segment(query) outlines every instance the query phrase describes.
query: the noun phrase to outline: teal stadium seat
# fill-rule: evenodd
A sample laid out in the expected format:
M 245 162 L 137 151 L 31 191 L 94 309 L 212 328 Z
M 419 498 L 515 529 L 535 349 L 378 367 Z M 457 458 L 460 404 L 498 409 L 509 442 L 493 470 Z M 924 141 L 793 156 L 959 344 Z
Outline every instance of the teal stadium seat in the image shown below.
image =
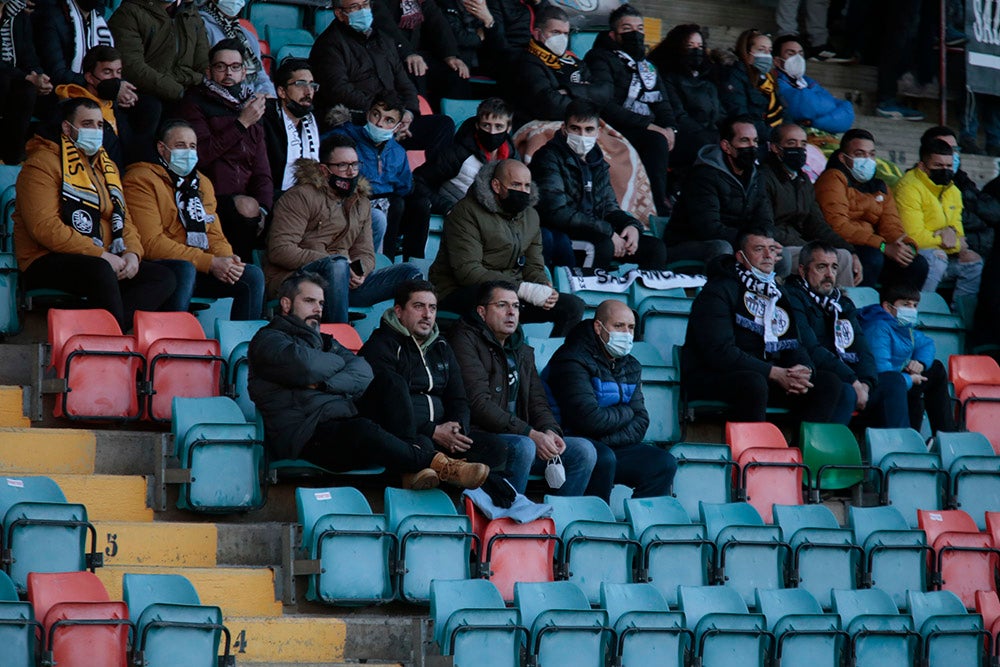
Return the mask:
M 515 606 L 520 612 L 522 624 L 531 631 L 528 654 L 537 664 L 552 667 L 604 667 L 606 654 L 610 648 L 612 631 L 608 624 L 606 611 L 592 609 L 587 597 L 577 585 L 567 580 L 547 583 L 519 583 L 515 585 Z
M 928 587 L 928 555 L 930 549 L 923 531 L 911 529 L 902 514 L 893 506 L 879 507 L 848 507 L 848 526 L 854 534 L 854 542 L 863 548 L 865 554 L 864 583 L 866 587 L 876 587 L 886 592 L 898 608 L 907 609 L 907 590 L 926 591 Z
M 972 432 L 946 433 L 939 432 L 936 439 L 941 458 L 942 466 L 948 471 L 950 478 L 950 500 L 959 508 L 967 512 L 974 520 L 981 530 L 987 528 L 983 518 L 985 513 L 1000 507 L 1000 458 L 995 453 L 988 439 L 980 433 Z
M 812 667 L 839 667 L 844 664 L 843 653 L 848 636 L 841 628 L 839 616 L 832 614 L 824 614 L 820 604 L 805 588 L 792 589 L 757 590 L 757 607 L 766 619 L 768 629 L 774 633 L 776 643 L 774 651 L 776 664 L 805 665 Z
M 727 503 L 732 501 L 733 469 L 735 465 L 731 458 L 731 449 L 725 445 L 681 442 L 672 446 L 669 451 L 677 461 L 677 470 L 673 482 L 673 494 L 685 509 L 693 522 L 700 519 L 699 503 L 703 501 L 707 503 Z
M 652 345 L 643 341 L 636 341 L 631 353 L 642 365 L 642 391 L 650 422 L 643 441 L 654 443 L 672 443 L 680 440 L 680 416 L 678 408 L 680 390 L 679 371 Z
M 442 98 L 440 104 L 441 113 L 453 120 L 457 129 L 466 120 L 476 116 L 478 107 L 483 100 Z
M 598 31 L 578 31 L 574 30 L 570 35 L 570 43 L 569 48 L 576 56 L 582 59 L 592 47 L 598 36 L 602 33 Z
M 935 349 L 935 359 L 939 360 L 947 367 L 951 355 L 965 354 L 965 325 L 960 316 L 953 313 L 942 295 L 936 292 L 921 292 L 921 298 L 918 308 L 918 328 L 934 341 Z
M 540 375 L 544 372 L 555 353 L 562 345 L 565 341 L 565 338 L 559 337 L 552 337 L 548 338 L 532 338 L 526 339 L 526 343 L 534 349 L 534 358 L 536 368 Z
M 601 607 L 607 612 L 609 625 L 614 629 L 617 642 L 615 657 L 624 665 L 658 665 L 662 667 L 685 667 L 685 653 L 690 650 L 692 631 L 685 627 L 683 613 L 671 612 L 661 593 L 650 583 L 624 584 L 601 583 Z
M 865 437 L 871 463 L 883 471 L 883 494 L 889 503 L 899 509 L 912 527 L 917 527 L 917 509 L 944 509 L 946 502 L 946 490 L 948 486 L 948 472 L 942 468 L 939 456 L 928 452 L 921 435 L 915 430 L 906 428 L 894 429 L 883 429 L 867 428 Z
M 303 7 L 299 5 L 287 4 L 272 2 L 251 2 L 248 11 L 248 17 L 257 29 L 260 36 L 266 39 L 264 31 L 265 27 L 273 27 L 287 29 L 301 29 L 303 25 Z
M 527 641 L 528 631 L 520 624 L 520 615 L 517 609 L 506 608 L 499 592 L 493 584 L 484 580 L 447 580 L 437 579 L 431 582 L 430 595 L 430 617 L 434 622 L 434 636 L 442 655 L 451 656 L 454 665 L 474 665 L 484 667 L 520 667 L 521 646 Z
M 971 614 L 967 612 L 963 603 L 955 594 L 948 591 L 909 592 L 909 608 L 915 630 L 919 632 L 922 643 L 920 654 L 926 667 L 953 667 L 957 665 L 984 665 L 984 638 L 989 639 L 989 634 L 984 628 L 982 617 L 978 614 Z
M 684 613 L 687 625 L 694 633 L 694 654 L 703 665 L 717 667 L 764 667 L 768 665 L 774 641 L 763 614 L 749 614 L 746 603 L 739 593 L 727 587 L 694 587 L 680 586 L 678 592 L 680 610 Z
M 35 667 L 37 646 L 36 641 L 36 632 L 41 633 L 41 624 L 35 619 L 33 607 L 29 602 L 20 602 L 15 585 L 5 573 L 0 572 L 0 646 L 3 646 L 4 664 L 10 667 Z M 44 636 L 40 634 L 43 644 Z
M 314 23 L 313 34 L 318 37 L 334 20 L 336 20 L 334 11 L 331 9 L 316 9 L 314 17 Z
M 878 589 L 851 591 L 833 591 L 834 611 L 840 616 L 841 624 L 850 637 L 850 651 L 854 658 L 853 664 L 859 667 L 883 667 L 889 665 L 912 665 L 915 658 L 918 634 L 913 630 L 913 622 L 909 616 L 900 615 L 893 601 L 885 591 Z
M 255 407 L 249 396 L 248 387 L 248 369 L 247 354 L 250 341 L 259 330 L 268 324 L 267 320 L 233 321 L 220 319 L 215 322 L 215 338 L 220 342 L 220 354 L 227 362 L 227 373 L 226 382 L 230 395 L 234 399 L 248 421 L 253 420 L 255 415 Z

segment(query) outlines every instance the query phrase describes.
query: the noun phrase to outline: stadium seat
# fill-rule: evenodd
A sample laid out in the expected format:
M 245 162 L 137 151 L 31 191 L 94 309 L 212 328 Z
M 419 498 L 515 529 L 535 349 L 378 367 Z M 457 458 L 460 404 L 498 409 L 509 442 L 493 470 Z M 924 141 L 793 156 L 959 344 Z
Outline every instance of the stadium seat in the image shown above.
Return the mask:
M 10 667 L 36 667 L 36 631 L 44 644 L 44 633 L 40 623 L 35 618 L 33 607 L 27 602 L 20 602 L 14 582 L 4 573 L 0 571 L 0 646 L 3 646 L 4 664 Z
M 543 373 L 552 357 L 558 349 L 565 341 L 564 337 L 553 338 L 527 339 L 527 344 L 534 349 L 534 356 L 536 368 L 540 374 Z
M 552 667 L 604 667 L 606 654 L 613 632 L 609 626 L 606 612 L 602 610 L 592 610 L 591 605 L 583 591 L 571 581 L 559 581 L 547 583 L 516 583 L 515 588 L 515 606 L 520 612 L 522 624 L 530 630 L 529 654 L 536 664 Z
M 195 589 L 184 576 L 173 574 L 124 574 L 122 583 L 124 600 L 129 610 L 129 618 L 135 625 L 136 634 L 134 654 L 136 663 L 149 667 L 173 667 L 179 665 L 225 665 L 230 653 L 230 633 L 222 622 L 222 613 L 219 607 L 202 605 Z M 224 656 L 218 657 L 221 637 L 225 636 Z
M 630 583 L 634 581 L 634 564 L 640 544 L 633 538 L 628 524 L 617 522 L 609 506 L 599 498 L 589 496 L 583 497 L 565 497 L 546 495 L 543 501 L 553 507 L 552 515 L 557 533 L 562 539 L 559 564 L 567 579 L 577 585 L 593 605 L 599 603 L 601 582 L 616 583 Z
M 889 595 L 879 589 L 852 591 L 833 591 L 834 611 L 840 616 L 841 624 L 850 637 L 850 653 L 854 659 L 853 664 L 859 667 L 883 667 L 887 665 L 912 665 L 917 654 L 916 647 L 918 635 L 909 616 L 901 615 Z
M 344 347 L 355 354 L 362 348 L 363 342 L 356 329 L 349 324 L 343 323 L 324 323 L 320 325 L 320 331 L 331 336 Z
M 642 391 L 650 422 L 644 437 L 644 442 L 657 443 L 674 443 L 680 439 L 679 388 L 679 371 L 652 344 L 642 341 L 635 341 L 631 354 L 642 365 Z
M 482 580 L 437 580 L 430 582 L 430 617 L 434 623 L 434 636 L 442 655 L 451 656 L 454 665 L 474 665 L 488 667 L 520 667 L 521 644 L 527 641 L 528 630 L 521 625 L 519 610 L 506 608 L 499 592 L 492 583 Z
M 875 288 L 869 287 L 858 287 L 841 288 L 845 295 L 849 297 L 857 308 L 862 308 L 866 306 L 880 303 L 879 293 Z
M 727 503 L 732 501 L 733 469 L 736 465 L 731 458 L 731 449 L 725 445 L 693 443 L 682 442 L 674 445 L 669 451 L 677 461 L 677 470 L 673 482 L 673 494 L 684 508 L 693 522 L 700 519 L 699 502 L 714 503 Z
M 909 610 L 912 617 L 914 629 L 919 632 L 922 642 L 920 654 L 927 667 L 951 667 L 955 665 L 982 665 L 984 657 L 984 639 L 990 635 L 984 628 L 983 619 L 977 614 L 969 614 L 962 602 L 955 594 L 948 591 L 930 592 L 909 592 Z
M 813 667 L 840 667 L 843 663 L 842 657 L 848 635 L 841 629 L 839 616 L 832 614 L 825 614 L 816 599 L 804 587 L 799 589 L 757 590 L 757 607 L 766 619 L 768 629 L 774 634 L 776 642 L 774 652 L 775 664 L 806 665 Z
M 772 506 L 776 504 L 803 504 L 803 470 L 808 475 L 808 468 L 803 464 L 801 452 L 788 446 L 779 429 L 770 422 L 750 423 L 726 422 L 726 439 L 732 450 L 732 458 L 739 465 L 740 473 L 736 498 L 750 502 L 767 524 L 773 523 Z
M 934 341 L 935 349 L 935 358 L 947 365 L 951 356 L 963 354 L 965 341 L 965 327 L 961 317 L 953 313 L 943 296 L 936 292 L 922 292 L 920 301 L 918 305 L 918 328 Z
M 578 58 L 583 59 L 586 54 L 592 47 L 597 38 L 602 33 L 599 31 L 579 31 L 575 30 L 570 33 L 570 43 L 569 48 Z
M 864 554 L 863 549 L 854 543 L 851 531 L 840 527 L 832 512 L 824 505 L 791 506 L 774 505 L 774 516 L 792 550 L 789 579 L 790 584 L 805 589 L 818 601 L 822 608 L 828 609 L 832 606 L 831 590 L 836 589 L 858 589 L 858 574 Z
M 991 357 L 984 355 L 954 355 L 949 361 L 949 378 L 954 388 L 954 394 L 960 404 L 961 425 L 968 431 L 980 432 L 988 438 L 995 452 L 1000 454 L 1000 365 Z
M 216 328 L 215 323 L 220 320 L 229 320 L 234 301 L 232 297 L 215 298 L 211 297 L 192 297 L 189 306 L 189 311 L 199 322 L 206 338 L 212 338 L 215 334 Z
M 973 609 L 975 604 L 975 592 L 979 590 L 997 590 L 995 576 L 998 550 L 994 548 L 993 541 L 988 534 L 980 533 L 975 522 L 968 514 L 960 510 L 931 511 L 918 509 L 918 522 L 935 554 L 935 581 L 939 589 L 952 591 L 961 598 L 967 609 Z
M 256 28 L 258 33 L 262 38 L 267 39 L 264 29 L 272 27 L 291 29 L 303 28 L 303 6 L 273 2 L 254 2 L 249 5 L 248 14 L 249 19 Z
M 477 109 L 482 100 L 442 98 L 440 102 L 441 113 L 454 121 L 456 128 L 460 127 L 463 122 L 469 118 L 475 117 L 477 113 Z
M 803 460 L 812 473 L 814 489 L 814 500 L 818 502 L 821 490 L 837 490 L 850 488 L 864 480 L 864 471 L 872 468 L 862 464 L 861 453 L 856 439 L 848 427 L 840 424 L 827 424 L 803 422 L 800 428 L 800 445 L 803 455 Z M 881 470 L 875 474 L 881 479 Z
M 616 643 L 615 656 L 622 665 L 658 665 L 662 667 L 683 667 L 685 654 L 690 650 L 693 632 L 685 627 L 683 614 L 671 612 L 662 595 L 651 583 L 625 584 L 601 583 L 601 607 L 607 612 L 609 625 L 615 631 Z
M 717 553 L 714 573 L 716 582 L 738 592 L 747 606 L 756 604 L 755 592 L 756 588 L 771 589 L 783 588 L 785 584 L 786 551 L 791 551 L 788 543 L 783 540 L 781 528 L 774 526 L 766 526 L 754 507 L 747 503 L 710 504 L 702 502 L 700 511 L 707 538 L 714 541 L 717 547 Z
M 190 481 L 181 484 L 177 507 L 196 511 L 224 513 L 260 509 L 265 504 L 266 474 L 264 443 L 258 436 L 256 424 L 248 423 L 238 405 L 228 397 L 217 396 L 200 398 L 174 397 L 172 409 L 172 431 L 176 456 Z
M 135 330 L 139 352 L 147 359 L 147 370 L 146 381 L 152 394 L 147 406 L 147 416 L 154 421 L 170 421 L 172 401 L 175 396 L 190 397 L 218 396 L 220 392 L 220 381 L 223 362 L 218 341 L 206 339 L 201 326 L 191 313 L 169 312 L 162 313 L 137 311 L 135 315 Z
M 693 299 L 683 296 L 658 296 L 654 298 L 646 298 L 638 305 L 639 319 L 638 324 L 642 334 L 642 339 L 657 348 L 665 359 L 672 360 L 674 347 L 684 344 Z
M 227 374 L 226 383 L 229 395 L 235 400 L 248 421 L 254 418 L 255 408 L 247 390 L 248 374 L 247 352 L 250 340 L 262 328 L 268 324 L 267 320 L 233 321 L 216 319 L 215 338 L 220 342 L 220 354 L 227 363 Z
M 313 34 L 318 37 L 335 19 L 335 12 L 331 9 L 316 9 L 314 16 Z
M 19 275 L 15 254 L 3 251 L 0 255 L 0 338 L 20 332 L 21 328 L 20 313 L 18 305 L 19 301 Z
M 768 631 L 764 615 L 748 613 L 747 605 L 739 593 L 726 587 L 697 587 L 679 586 L 678 593 L 680 610 L 684 613 L 687 625 L 694 633 L 694 655 L 700 660 L 700 664 L 716 667 L 764 667 L 768 665 L 774 641 L 773 634 Z
M 298 520 L 302 528 L 302 545 L 309 558 L 317 563 L 308 579 L 307 599 L 333 604 L 350 605 L 390 602 L 396 594 L 393 578 L 393 570 L 397 549 L 397 537 L 387 528 L 385 516 L 373 514 L 367 501 L 361 492 L 351 487 L 295 489 Z
M 25 590 L 29 573 L 73 572 L 101 566 L 103 554 L 96 549 L 96 529 L 88 521 L 86 508 L 82 504 L 68 503 L 58 485 L 50 477 L 7 477 L 0 487 L 0 517 L 2 521 L 0 547 L 2 566 L 21 592 Z M 88 532 L 90 537 L 88 550 Z
M 975 596 L 976 604 L 975 611 L 981 615 L 985 629 L 990 633 L 991 637 L 988 643 L 988 650 L 992 649 L 993 657 L 1000 655 L 1000 620 L 1000 598 L 995 591 L 977 591 Z
M 54 416 L 80 420 L 125 421 L 139 419 L 142 415 L 137 381 L 145 372 L 145 361 L 140 353 L 135 336 L 123 336 L 116 320 L 108 311 L 99 309 L 68 310 L 52 308 L 48 312 L 48 342 L 50 349 L 51 367 L 62 382 L 55 403 Z
M 677 604 L 677 585 L 703 586 L 711 584 L 711 569 L 715 561 L 715 542 L 706 538 L 704 526 L 691 523 L 688 513 L 676 499 L 668 497 L 629 499 L 625 502 L 626 517 L 641 546 L 640 579 L 650 581 L 671 606 Z
M 938 432 L 936 440 L 938 449 L 940 453 L 942 465 L 949 473 L 951 485 L 949 495 L 953 506 L 967 512 L 975 521 L 980 530 L 987 528 L 983 517 L 985 512 L 1000 507 L 1000 457 L 996 456 L 990 443 L 983 434 L 972 432 L 948 433 Z
M 927 554 L 931 551 L 923 531 L 911 529 L 902 514 L 893 506 L 867 508 L 848 507 L 848 526 L 853 532 L 854 542 L 863 548 L 865 554 L 864 581 L 865 587 L 876 587 L 889 594 L 897 608 L 906 609 L 908 602 L 906 595 L 908 590 L 924 591 L 928 589 L 928 561 Z
M 580 289 L 572 284 L 572 272 L 575 270 L 567 267 L 555 267 L 552 271 L 554 288 L 563 293 L 572 293 L 582 299 L 588 308 L 595 309 L 603 301 L 609 299 L 615 299 L 627 304 L 631 307 L 629 292 L 610 289 Z M 632 264 L 619 266 L 616 270 L 604 270 L 609 279 L 620 278 L 638 266 Z
M 917 431 L 908 428 L 890 429 L 867 428 L 865 437 L 871 463 L 883 471 L 883 497 L 900 511 L 912 528 L 917 526 L 916 509 L 945 509 L 948 472 L 942 468 L 939 455 L 928 452 L 922 437 Z
M 405 563 L 405 570 L 400 574 L 397 589 L 401 599 L 412 602 L 425 602 L 429 599 L 431 579 L 467 579 L 471 576 L 469 555 L 472 542 L 479 542 L 472 530 L 468 517 L 458 514 L 451 500 L 445 492 L 435 489 L 420 491 L 406 490 L 388 487 L 383 497 L 388 531 L 397 535 L 399 542 L 398 550 L 400 562 Z

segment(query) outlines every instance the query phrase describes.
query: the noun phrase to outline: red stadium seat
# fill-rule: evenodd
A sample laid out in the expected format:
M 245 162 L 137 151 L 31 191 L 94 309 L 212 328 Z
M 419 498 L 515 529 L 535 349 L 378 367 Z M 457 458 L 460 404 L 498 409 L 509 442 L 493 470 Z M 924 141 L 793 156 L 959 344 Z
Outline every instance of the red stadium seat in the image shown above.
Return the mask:
M 748 449 L 755 448 L 784 448 L 788 447 L 787 441 L 778 427 L 770 422 L 726 422 L 726 441 L 732 450 L 732 456 L 735 461 Z
M 983 620 L 983 627 L 990 633 L 992 641 L 988 647 L 996 656 L 996 649 L 1000 646 L 997 642 L 997 638 L 1000 637 L 1000 599 L 995 591 L 977 591 L 975 595 L 975 611 L 981 615 Z
M 928 543 L 936 553 L 936 571 L 937 583 L 941 589 L 951 591 L 960 597 L 968 609 L 974 608 L 976 591 L 997 591 L 994 573 L 997 563 L 997 553 L 992 538 L 987 534 L 979 532 L 974 520 L 962 510 L 918 510 L 918 525 L 926 534 Z
M 1000 455 L 1000 365 L 991 357 L 983 355 L 953 355 L 949 361 L 949 377 L 961 406 L 961 422 L 966 430 L 980 432 L 988 438 L 996 452 Z
M 135 315 L 135 328 L 139 352 L 147 359 L 147 372 L 146 379 L 152 394 L 147 406 L 147 417 L 157 421 L 170 421 L 172 414 L 172 401 L 174 397 L 204 397 L 220 395 L 220 381 L 223 362 L 218 341 L 206 339 L 203 329 L 197 319 L 189 313 L 177 312 L 159 313 L 138 311 Z
M 739 465 L 738 497 L 747 501 L 756 509 L 766 523 L 773 523 L 772 508 L 773 504 L 790 505 L 803 505 L 802 488 L 802 471 L 807 468 L 803 463 L 801 451 L 789 447 L 779 428 L 769 422 L 751 423 L 726 422 L 726 440 L 732 451 L 732 458 Z
M 422 150 L 409 150 L 407 153 L 407 159 L 411 171 L 414 171 L 426 162 L 426 152 Z
M 320 331 L 333 337 L 338 342 L 353 353 L 357 353 L 362 347 L 363 343 L 356 329 L 350 325 L 345 323 L 325 323 L 320 325 Z
M 968 385 L 1000 385 L 1000 366 L 992 357 L 984 355 L 953 355 L 949 360 L 949 378 L 954 386 L 956 396 L 961 399 Z

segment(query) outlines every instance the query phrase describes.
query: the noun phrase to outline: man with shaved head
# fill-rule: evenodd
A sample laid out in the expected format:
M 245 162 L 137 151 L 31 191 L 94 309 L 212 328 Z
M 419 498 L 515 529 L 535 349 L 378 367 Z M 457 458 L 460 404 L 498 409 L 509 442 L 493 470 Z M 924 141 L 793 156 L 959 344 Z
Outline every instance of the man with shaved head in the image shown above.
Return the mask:
M 672 455 L 660 448 L 643 444 L 650 421 L 641 388 L 641 363 L 631 355 L 635 325 L 635 314 L 625 303 L 610 298 L 599 305 L 594 319 L 581 322 L 568 335 L 565 343 L 555 354 L 548 368 L 549 384 L 562 416 L 562 427 L 567 434 L 590 439 L 597 451 L 597 460 L 586 493 L 609 500 L 612 486 L 616 483 L 633 487 L 633 498 L 669 495 L 677 465 Z M 650 406 L 654 411 L 666 406 Z
M 515 284 L 520 302 L 520 322 L 553 322 L 553 336 L 562 336 L 581 320 L 584 308 L 582 300 L 572 294 L 561 294 L 553 288 L 544 268 L 539 217 L 533 206 L 537 201 L 537 193 L 533 187 L 531 173 L 523 163 L 512 158 L 484 164 L 465 197 L 457 203 L 446 218 L 440 250 L 428 274 L 440 296 L 440 308 L 465 314 L 475 308 L 479 285 L 491 281 L 506 281 Z

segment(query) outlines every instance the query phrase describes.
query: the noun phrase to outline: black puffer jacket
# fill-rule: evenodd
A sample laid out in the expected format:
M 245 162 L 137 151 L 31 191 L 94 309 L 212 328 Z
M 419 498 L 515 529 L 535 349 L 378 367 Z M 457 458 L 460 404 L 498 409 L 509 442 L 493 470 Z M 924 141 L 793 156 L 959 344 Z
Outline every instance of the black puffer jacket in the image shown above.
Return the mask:
M 761 174 L 755 166 L 747 186 L 729 170 L 720 146 L 714 144 L 703 148 L 684 182 L 683 189 L 664 234 L 664 239 L 668 246 L 690 241 L 725 240 L 734 245 L 739 230 L 752 223 L 773 224 L 773 215 L 770 201 L 766 195 Z
M 661 75 L 675 118 L 676 126 L 680 134 L 698 133 L 705 136 L 705 143 L 717 142 L 719 131 L 718 126 L 725 116 L 718 94 L 718 88 L 708 76 L 693 76 L 671 71 Z
M 540 197 L 536 208 L 543 226 L 565 232 L 572 238 L 586 240 L 606 238 L 630 225 L 636 226 L 642 232 L 641 223 L 620 208 L 610 182 L 609 168 L 599 147 L 595 146 L 582 161 L 568 146 L 565 135 L 560 131 L 533 155 L 530 167 L 533 179 L 539 185 Z M 589 192 L 585 187 L 586 183 L 592 184 Z
M 587 438 L 613 448 L 626 446 L 642 442 L 650 422 L 641 388 L 641 365 L 631 354 L 619 359 L 610 359 L 594 331 L 594 319 L 588 319 L 578 324 L 568 335 L 565 344 L 557 350 L 548 367 L 549 378 L 557 379 L 549 385 L 559 407 L 567 434 Z
M 250 396 L 263 416 L 269 453 L 275 458 L 297 458 L 305 445 L 312 437 L 318 424 L 323 421 L 353 417 L 358 413 L 353 401 L 364 392 L 373 377 L 371 368 L 365 360 L 353 354 L 328 335 L 320 333 L 292 314 L 277 317 L 253 337 L 248 350 Z
M 835 247 L 853 252 L 853 248 L 828 225 L 816 200 L 814 186 L 807 176 L 800 170 L 797 177 L 793 179 L 776 155 L 770 153 L 761 168 L 765 189 L 773 210 L 775 231 L 775 240 L 786 246 L 803 246 L 807 241 L 821 240 Z
M 610 97 L 611 89 L 609 82 L 595 82 L 584 60 L 575 59 L 573 64 L 563 63 L 560 68 L 550 67 L 539 57 L 525 49 L 508 69 L 505 84 L 509 94 L 508 99 L 515 104 L 516 125 L 533 120 L 564 121 L 566 107 L 575 99 L 586 99 L 591 101 L 599 108 L 603 108 Z M 554 58 L 546 49 L 547 56 Z
M 374 331 L 359 352 L 369 363 L 374 373 L 395 372 L 408 383 L 417 432 L 431 439 L 436 425 L 451 421 L 461 423 L 464 433 L 469 433 L 469 407 L 459 366 L 451 347 L 440 335 L 436 326 L 427 340 L 420 343 L 408 333 L 390 307 L 383 315 L 379 328 Z
M 857 313 L 854 303 L 845 295 L 840 295 L 838 302 L 842 310 L 838 317 L 838 335 L 845 346 L 843 355 L 837 352 L 834 337 L 834 322 L 833 315 L 824 311 L 809 294 L 807 286 L 800 276 L 793 276 L 786 284 L 785 291 L 792 306 L 794 318 L 798 326 L 799 338 L 803 347 L 807 350 L 817 370 L 825 370 L 835 373 L 843 382 L 852 383 L 859 380 L 872 388 L 877 384 L 877 373 L 874 359 L 857 318 Z
M 376 3 L 372 6 L 376 28 L 393 37 L 399 49 L 400 57 L 405 58 L 417 52 L 430 53 L 441 60 L 458 55 L 458 48 L 450 26 L 436 0 L 418 0 L 423 17 L 421 23 L 412 28 L 401 28 L 400 23 L 402 12 L 402 2 L 397 0 Z
M 985 258 L 989 255 L 994 244 L 995 232 L 1000 225 L 1000 199 L 996 196 L 1000 190 L 1000 178 L 995 179 L 980 189 L 964 170 L 955 172 L 954 183 L 961 190 L 963 202 L 962 221 L 963 230 L 970 247 Z

